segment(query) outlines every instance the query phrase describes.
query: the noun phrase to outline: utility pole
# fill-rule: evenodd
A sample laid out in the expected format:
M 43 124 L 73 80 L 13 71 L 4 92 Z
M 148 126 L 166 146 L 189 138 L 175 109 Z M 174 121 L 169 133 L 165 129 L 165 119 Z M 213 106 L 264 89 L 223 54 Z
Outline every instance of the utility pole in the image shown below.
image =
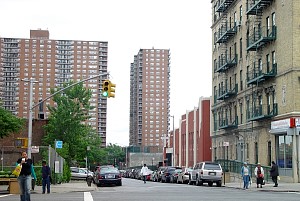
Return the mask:
M 30 105 L 29 103 L 29 107 L 28 126 L 28 149 L 27 154 L 29 158 L 31 158 L 31 154 L 32 138 L 32 121 L 33 109 L 45 101 L 49 99 L 59 93 L 65 90 L 81 83 L 99 77 L 107 75 L 109 75 L 109 73 L 105 73 L 101 74 L 84 79 L 78 82 L 72 84 L 56 92 L 42 100 L 38 103 L 34 105 L 33 104 L 33 83 L 34 83 L 38 82 L 33 79 L 35 78 L 30 78 L 30 80 L 21 80 L 30 83 L 30 90 L 29 95 L 30 95 L 29 99 Z

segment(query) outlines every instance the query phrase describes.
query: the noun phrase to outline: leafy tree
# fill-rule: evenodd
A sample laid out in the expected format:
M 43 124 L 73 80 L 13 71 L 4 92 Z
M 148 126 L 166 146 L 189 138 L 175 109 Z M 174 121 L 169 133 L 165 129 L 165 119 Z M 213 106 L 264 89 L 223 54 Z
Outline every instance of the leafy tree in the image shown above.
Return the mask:
M 91 91 L 84 88 L 82 83 L 78 84 L 64 90 L 63 93 L 59 93 L 53 96 L 53 99 L 56 103 L 56 107 L 48 106 L 50 113 L 49 122 L 44 128 L 46 129 L 47 133 L 43 140 L 47 144 L 54 144 L 54 140 L 59 140 L 63 141 L 63 149 L 57 150 L 61 156 L 65 158 L 69 165 L 71 164 L 72 160 L 76 160 L 76 156 L 82 153 L 82 145 L 87 136 L 90 133 L 91 127 L 83 123 L 90 118 L 89 111 L 94 108 L 90 106 Z M 61 89 L 51 89 L 51 93 L 53 94 Z M 65 88 L 74 83 L 70 82 L 62 87 Z
M 111 143 L 105 148 L 105 152 L 106 150 L 108 160 L 107 161 L 108 164 L 117 165 L 119 164 L 119 162 L 125 161 L 125 152 L 121 149 L 123 148 L 115 144 L 111 144 Z
M 24 128 L 25 123 L 25 119 L 22 119 L 15 116 L 11 113 L 0 106 L 0 138 L 5 138 L 3 137 L 7 136 L 12 133 L 16 133 L 20 131 L 23 127 Z

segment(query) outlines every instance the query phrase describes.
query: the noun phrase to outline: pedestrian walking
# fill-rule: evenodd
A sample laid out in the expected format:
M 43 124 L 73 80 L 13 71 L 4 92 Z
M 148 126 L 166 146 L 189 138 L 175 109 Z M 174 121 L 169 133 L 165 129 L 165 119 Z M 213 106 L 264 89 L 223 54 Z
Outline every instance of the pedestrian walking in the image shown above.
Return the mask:
M 42 171 L 41 169 L 42 177 L 42 193 L 45 194 L 46 190 L 47 187 L 47 192 L 49 195 L 50 191 L 50 179 L 51 173 L 50 168 L 46 163 L 46 161 L 42 161 Z
M 273 160 L 272 162 L 272 167 L 271 165 L 270 175 L 272 179 L 272 181 L 273 181 L 275 185 L 272 187 L 278 187 L 278 179 L 279 173 L 278 166 Z
M 262 168 L 260 163 L 258 163 L 257 166 L 254 171 L 256 177 L 256 181 L 257 187 L 258 188 L 260 187 L 261 189 L 264 182 L 264 169 Z
M 21 153 L 22 157 L 17 160 L 17 164 L 20 164 L 22 167 L 20 173 L 20 174 L 17 179 L 18 181 L 20 193 L 20 200 L 23 201 L 31 201 L 30 196 L 31 185 L 32 179 L 31 174 L 33 173 L 31 172 L 32 166 L 32 161 L 30 158 L 29 159 L 27 154 L 25 151 Z
M 144 183 L 146 183 L 146 178 L 149 173 L 149 170 L 147 166 L 146 165 L 145 163 L 141 170 L 141 175 L 142 173 Z
M 244 184 L 243 189 L 248 189 L 251 176 L 249 168 L 246 161 L 245 163 L 244 161 L 243 167 L 241 169 L 241 174 L 243 181 Z

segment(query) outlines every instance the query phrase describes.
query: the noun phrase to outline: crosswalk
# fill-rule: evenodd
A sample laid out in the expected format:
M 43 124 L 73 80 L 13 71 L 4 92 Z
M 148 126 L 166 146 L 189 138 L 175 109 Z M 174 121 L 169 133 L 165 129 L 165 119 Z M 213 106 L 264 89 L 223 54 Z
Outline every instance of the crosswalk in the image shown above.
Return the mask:
M 93 201 L 93 198 L 90 192 L 84 192 L 84 201 Z

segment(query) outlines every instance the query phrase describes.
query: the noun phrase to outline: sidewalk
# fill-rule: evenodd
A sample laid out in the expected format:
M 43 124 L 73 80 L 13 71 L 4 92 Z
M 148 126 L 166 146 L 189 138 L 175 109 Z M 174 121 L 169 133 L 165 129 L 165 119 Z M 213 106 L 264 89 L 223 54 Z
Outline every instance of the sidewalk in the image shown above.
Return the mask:
M 246 190 L 255 191 L 259 191 L 278 192 L 300 192 L 300 183 L 280 183 L 280 181 L 279 180 L 278 187 L 273 187 L 274 185 L 274 183 L 270 182 L 266 183 L 262 188 L 257 188 L 256 183 L 252 183 L 252 185 Z M 243 189 L 243 183 L 241 182 L 233 182 L 229 183 L 226 183 L 222 185 L 226 187 L 229 188 Z
M 50 186 L 50 193 L 58 193 L 75 192 L 86 192 L 95 191 L 97 188 L 97 186 L 93 184 L 89 187 L 85 181 L 70 181 L 69 183 L 65 183 L 53 185 Z M 42 192 L 42 186 L 36 186 L 34 191 L 31 192 L 41 194 Z

